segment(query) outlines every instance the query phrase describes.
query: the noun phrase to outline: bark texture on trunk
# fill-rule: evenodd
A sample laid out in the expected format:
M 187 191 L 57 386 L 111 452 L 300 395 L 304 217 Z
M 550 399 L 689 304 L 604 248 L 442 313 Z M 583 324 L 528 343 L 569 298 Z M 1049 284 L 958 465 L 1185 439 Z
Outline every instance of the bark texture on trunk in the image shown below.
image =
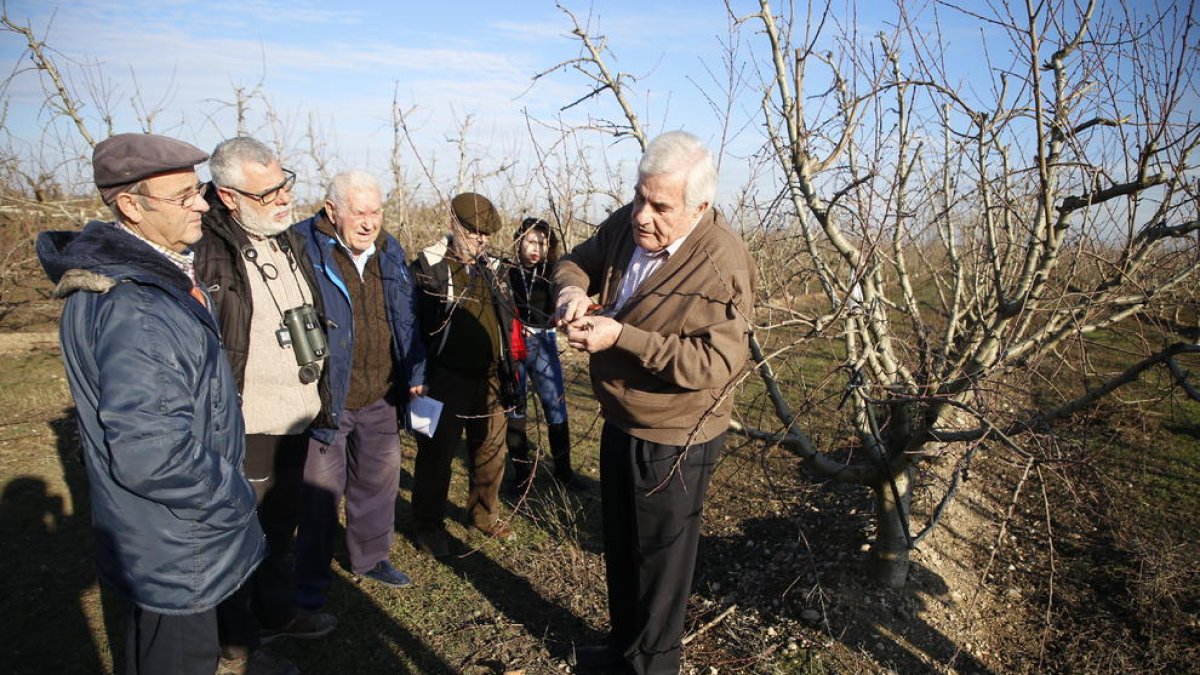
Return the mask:
M 876 500 L 876 516 L 878 527 L 876 539 L 872 547 L 872 575 L 876 581 L 891 588 L 905 587 L 909 566 L 908 538 L 906 532 L 912 489 L 912 468 L 907 468 L 894 477 L 895 491 L 886 479 L 877 484 L 871 486 Z M 898 493 L 900 500 L 898 504 L 896 499 Z

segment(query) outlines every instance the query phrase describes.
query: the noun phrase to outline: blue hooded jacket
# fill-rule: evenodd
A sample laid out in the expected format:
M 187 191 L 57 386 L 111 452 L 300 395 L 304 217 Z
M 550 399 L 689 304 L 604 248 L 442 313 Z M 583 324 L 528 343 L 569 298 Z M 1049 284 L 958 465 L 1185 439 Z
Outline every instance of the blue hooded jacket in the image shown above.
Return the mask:
M 306 239 L 308 257 L 314 266 L 325 308 L 329 354 L 322 377 L 327 378 L 330 394 L 330 412 L 331 428 L 320 427 L 315 422 L 309 433 L 320 443 L 331 443 L 334 439 L 349 388 L 354 344 L 354 324 L 350 293 L 342 278 L 335 256 L 339 243 L 336 237 L 318 227 L 326 213 L 322 210 L 313 216 L 292 226 Z M 403 419 L 408 388 L 424 384 L 426 354 L 415 312 L 417 287 L 408 269 L 404 250 L 392 235 L 381 232 L 375 243 L 384 285 L 384 300 L 391 336 L 392 355 L 400 381 L 394 383 L 395 401 Z
M 142 607 L 161 614 L 195 614 L 214 607 L 240 587 L 263 557 L 267 545 L 256 516 L 255 493 L 243 473 L 244 427 L 234 382 L 212 314 L 191 295 L 189 278 L 163 255 L 112 223 L 91 222 L 80 232 L 44 232 L 37 239 L 37 253 L 47 275 L 56 283 L 55 296 L 65 298 L 60 328 L 63 358 L 74 401 L 89 485 L 100 578 Z

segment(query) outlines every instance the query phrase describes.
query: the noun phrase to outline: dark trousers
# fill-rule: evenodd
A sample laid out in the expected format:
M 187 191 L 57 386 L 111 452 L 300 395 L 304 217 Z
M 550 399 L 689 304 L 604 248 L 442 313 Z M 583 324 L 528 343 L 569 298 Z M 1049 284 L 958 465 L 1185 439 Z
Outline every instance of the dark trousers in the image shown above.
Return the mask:
M 246 435 L 245 472 L 255 490 L 258 503 L 258 516 L 268 544 L 267 555 L 246 584 L 217 608 L 221 647 L 227 656 L 236 657 L 257 648 L 259 627 L 280 628 L 296 617 L 297 610 L 292 598 L 292 562 L 290 557 L 299 515 L 299 508 L 308 438 L 306 434 L 284 435 L 254 435 Z
M 217 667 L 220 651 L 218 642 L 215 610 L 186 615 L 164 615 L 131 604 L 127 622 L 126 645 L 126 675 L 213 675 Z
M 310 439 L 305 469 L 301 516 L 296 545 L 296 580 L 302 605 L 313 610 L 323 605 L 325 591 L 331 583 L 330 564 L 334 555 L 338 525 L 338 505 L 344 493 L 346 500 L 346 544 L 352 573 L 363 574 L 388 557 L 394 533 L 395 507 L 402 458 L 396 407 L 383 398 L 358 410 L 343 410 L 335 437 L 329 445 Z
M 611 628 L 607 644 L 624 658 L 637 675 L 674 675 L 679 672 L 681 643 L 699 539 L 703 502 L 715 463 L 724 444 L 724 433 L 708 442 L 683 448 L 640 440 L 606 422 L 602 432 L 600 454 L 601 491 L 607 586 Z
M 499 400 L 499 383 L 496 375 L 474 375 L 434 366 L 427 375 L 427 394 L 445 404 L 433 438 L 417 435 L 418 452 L 415 462 L 412 504 L 415 527 L 419 532 L 442 529 L 451 476 L 452 460 L 458 442 L 465 430 L 470 471 L 469 492 L 466 508 L 471 525 L 487 527 L 494 525 L 499 517 L 499 490 L 504 471 L 506 418 Z

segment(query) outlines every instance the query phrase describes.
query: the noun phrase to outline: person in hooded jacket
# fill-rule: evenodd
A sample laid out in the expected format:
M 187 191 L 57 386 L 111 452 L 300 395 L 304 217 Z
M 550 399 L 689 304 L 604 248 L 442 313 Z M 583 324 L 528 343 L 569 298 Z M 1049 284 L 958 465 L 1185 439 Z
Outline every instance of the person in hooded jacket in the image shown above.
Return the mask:
M 554 465 L 553 476 L 561 486 L 573 492 L 585 492 L 588 486 L 574 473 L 571 464 L 571 444 L 563 374 L 553 317 L 556 309 L 550 278 L 559 256 L 558 237 L 547 221 L 532 216 L 523 220 L 514 233 L 515 257 L 509 269 L 509 280 L 525 331 L 527 356 L 517 362 L 518 386 L 518 401 L 508 415 L 506 441 L 514 472 L 507 493 L 518 497 L 530 487 L 537 461 L 529 456 L 527 389 L 531 381 L 538 396 L 547 425 L 547 437 Z
M 92 159 L 95 181 L 116 222 L 89 222 L 81 232 L 44 232 L 37 238 L 38 257 L 64 303 L 60 327 L 63 358 L 73 398 L 88 479 L 99 575 L 103 581 L 131 601 L 126 642 L 127 674 L 213 675 L 220 655 L 215 607 L 246 583 L 267 548 L 255 514 L 255 492 L 243 473 L 244 434 L 235 384 L 205 290 L 195 283 L 191 245 L 201 238 L 200 220 L 207 207 L 194 167 L 208 159 L 203 151 L 175 139 L 141 133 L 115 135 L 95 145 Z

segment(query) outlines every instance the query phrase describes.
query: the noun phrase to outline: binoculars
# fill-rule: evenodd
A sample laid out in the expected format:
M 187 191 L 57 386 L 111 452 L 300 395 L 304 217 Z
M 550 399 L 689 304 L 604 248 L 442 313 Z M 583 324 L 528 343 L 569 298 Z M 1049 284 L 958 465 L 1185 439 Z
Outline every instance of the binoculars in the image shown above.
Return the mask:
M 285 311 L 282 318 L 282 327 L 275 332 L 279 345 L 284 348 L 290 347 L 300 368 L 299 376 L 302 383 L 307 384 L 317 380 L 320 373 L 318 362 L 326 357 L 328 352 L 327 341 L 314 307 L 308 303 Z

